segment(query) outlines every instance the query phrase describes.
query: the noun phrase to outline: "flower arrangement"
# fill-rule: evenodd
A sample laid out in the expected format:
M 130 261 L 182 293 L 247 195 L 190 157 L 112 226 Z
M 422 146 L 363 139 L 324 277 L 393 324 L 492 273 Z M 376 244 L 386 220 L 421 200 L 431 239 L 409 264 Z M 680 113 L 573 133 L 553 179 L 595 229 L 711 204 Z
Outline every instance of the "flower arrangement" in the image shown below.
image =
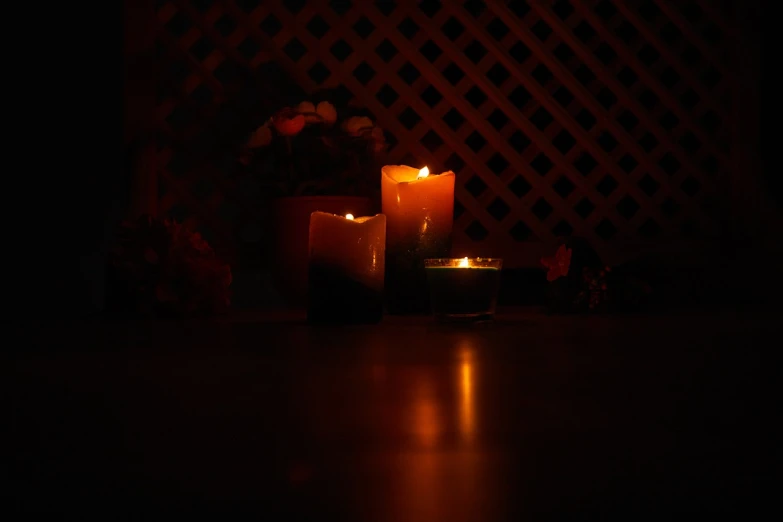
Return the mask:
M 652 288 L 641 274 L 639 268 L 631 264 L 613 268 L 603 263 L 598 255 L 586 241 L 580 238 L 571 238 L 566 244 L 560 245 L 553 257 L 543 257 L 540 262 L 547 270 L 547 280 L 549 284 L 548 298 L 550 311 L 557 313 L 592 312 L 610 311 L 621 312 L 643 309 L 649 305 Z
M 156 219 L 149 216 L 143 216 L 134 221 L 126 221 L 121 225 L 116 246 L 111 253 L 110 266 L 111 279 L 109 289 L 114 292 L 115 307 L 118 311 L 134 315 L 153 316 L 184 316 L 209 314 L 221 311 L 231 303 L 229 289 L 232 279 L 230 267 L 221 261 L 210 246 L 200 235 L 173 221 Z
M 338 112 L 334 105 L 327 101 L 317 103 L 303 101 L 295 107 L 287 107 L 278 111 L 264 123 L 253 131 L 242 150 L 241 162 L 253 170 L 268 189 L 272 196 L 337 195 L 351 196 L 364 195 L 377 183 L 382 153 L 387 149 L 384 131 L 368 117 L 353 109 Z

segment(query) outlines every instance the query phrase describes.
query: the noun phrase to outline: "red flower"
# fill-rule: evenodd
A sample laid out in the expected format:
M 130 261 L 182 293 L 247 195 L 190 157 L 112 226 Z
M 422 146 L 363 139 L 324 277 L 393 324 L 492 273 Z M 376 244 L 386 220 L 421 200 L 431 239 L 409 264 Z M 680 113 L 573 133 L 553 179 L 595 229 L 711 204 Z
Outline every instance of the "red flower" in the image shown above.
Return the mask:
M 272 119 L 272 123 L 280 135 L 287 136 L 295 136 L 304 128 L 306 121 L 304 116 L 294 109 L 286 108 L 277 112 Z
M 561 245 L 558 249 L 554 257 L 542 258 L 541 262 L 544 267 L 548 268 L 547 279 L 550 282 L 555 280 L 562 276 L 567 276 L 570 265 L 572 250 L 565 247 L 565 245 Z

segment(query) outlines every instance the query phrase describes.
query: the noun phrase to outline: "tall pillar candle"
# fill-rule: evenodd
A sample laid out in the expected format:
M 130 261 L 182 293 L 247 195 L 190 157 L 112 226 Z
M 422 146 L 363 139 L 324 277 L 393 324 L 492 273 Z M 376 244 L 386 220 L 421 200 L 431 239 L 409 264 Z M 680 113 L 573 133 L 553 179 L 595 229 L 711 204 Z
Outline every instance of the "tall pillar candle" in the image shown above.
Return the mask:
M 385 266 L 386 216 L 382 215 L 355 218 L 350 214 L 343 216 L 320 212 L 312 212 L 310 220 L 309 239 L 308 306 L 308 321 L 316 323 L 339 323 L 348 324 L 377 323 L 382 319 Z
M 387 218 L 386 304 L 389 312 L 393 314 L 415 314 L 428 312 L 428 297 L 424 260 L 428 258 L 446 257 L 450 256 L 453 217 L 455 173 L 449 171 L 439 174 L 430 174 L 426 166 L 421 170 L 406 166 L 391 165 L 382 168 L 382 210 Z

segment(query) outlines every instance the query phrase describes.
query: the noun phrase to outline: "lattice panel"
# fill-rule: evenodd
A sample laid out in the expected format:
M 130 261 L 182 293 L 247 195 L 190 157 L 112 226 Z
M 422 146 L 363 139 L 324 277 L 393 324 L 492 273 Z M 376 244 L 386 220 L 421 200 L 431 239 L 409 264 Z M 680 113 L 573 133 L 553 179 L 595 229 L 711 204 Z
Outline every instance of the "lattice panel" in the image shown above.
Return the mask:
M 726 13 L 717 2 L 648 0 L 404 2 L 242 0 L 200 1 L 163 1 L 157 11 L 163 53 L 188 65 L 159 106 L 165 136 L 161 176 L 167 186 L 160 199 L 168 210 L 186 207 L 191 217 L 228 237 L 233 228 L 257 219 L 257 208 L 215 167 L 214 157 L 178 177 L 169 161 L 218 121 L 227 106 L 246 115 L 218 134 L 225 142 L 243 135 L 265 110 L 272 110 L 284 77 L 300 88 L 303 96 L 323 87 L 338 88 L 346 100 L 368 108 L 387 132 L 391 147 L 389 161 L 457 172 L 455 231 L 457 247 L 477 255 L 503 255 L 528 265 L 565 235 L 585 236 L 610 258 L 633 245 L 666 244 L 679 238 L 709 237 L 718 227 L 724 174 L 729 162 L 730 71 Z M 183 107 L 198 115 L 195 122 L 171 122 Z M 218 216 L 226 204 L 234 208 L 234 222 L 227 222 Z M 244 92 L 247 85 L 265 85 L 269 92 Z M 215 189 L 197 192 L 204 179 Z M 254 105 L 242 97 L 258 98 Z

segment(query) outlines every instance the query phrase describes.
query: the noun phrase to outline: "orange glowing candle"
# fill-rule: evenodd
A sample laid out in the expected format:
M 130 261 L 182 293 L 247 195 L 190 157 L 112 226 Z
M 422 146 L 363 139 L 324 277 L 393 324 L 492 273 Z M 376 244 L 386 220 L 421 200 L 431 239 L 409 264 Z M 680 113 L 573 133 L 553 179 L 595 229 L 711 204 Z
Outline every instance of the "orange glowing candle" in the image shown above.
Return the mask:
M 386 232 L 386 215 L 358 217 L 348 214 L 344 217 L 323 212 L 312 212 L 310 220 L 309 240 L 308 307 L 308 318 L 311 322 L 374 323 L 381 320 L 383 309 L 383 302 Z
M 387 217 L 387 303 L 390 313 L 420 313 L 428 311 L 424 258 L 446 257 L 450 254 L 453 219 L 455 174 L 450 171 L 433 175 L 426 166 L 422 170 L 406 166 L 390 165 L 382 168 L 382 211 Z

